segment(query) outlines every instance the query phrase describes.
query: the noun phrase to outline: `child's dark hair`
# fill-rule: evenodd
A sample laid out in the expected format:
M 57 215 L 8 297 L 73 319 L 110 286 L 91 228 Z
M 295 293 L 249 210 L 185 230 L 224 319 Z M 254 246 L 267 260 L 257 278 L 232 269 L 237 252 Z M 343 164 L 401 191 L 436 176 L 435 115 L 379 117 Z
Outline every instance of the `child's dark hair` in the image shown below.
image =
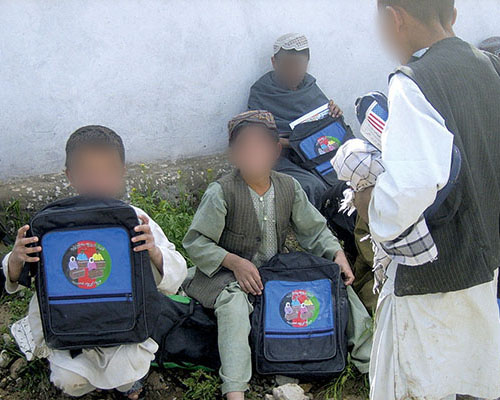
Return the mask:
M 422 22 L 427 23 L 437 20 L 444 26 L 450 23 L 453 17 L 454 13 L 455 0 L 378 0 L 378 6 L 381 7 L 389 6 L 394 7 L 400 7 L 406 10 L 408 13 Z
M 119 135 L 109 128 L 97 125 L 90 125 L 79 128 L 71 134 L 66 144 L 66 168 L 70 167 L 73 154 L 82 147 L 107 147 L 116 150 L 118 153 L 122 162 L 125 163 L 125 151 L 122 139 Z
M 310 57 L 310 49 L 309 48 L 302 50 L 298 51 L 294 49 L 289 50 L 281 49 L 274 55 L 275 59 L 277 59 L 281 56 L 280 55 L 287 53 L 288 54 L 298 55 L 302 55 L 306 56 L 309 61 Z
M 271 139 L 272 139 L 278 143 L 280 138 L 278 132 L 274 129 L 270 129 L 263 124 L 255 122 L 243 122 L 238 125 L 232 133 L 229 138 L 229 147 L 231 147 L 235 142 L 238 136 L 240 135 L 244 128 L 251 126 L 259 126 L 268 131 Z

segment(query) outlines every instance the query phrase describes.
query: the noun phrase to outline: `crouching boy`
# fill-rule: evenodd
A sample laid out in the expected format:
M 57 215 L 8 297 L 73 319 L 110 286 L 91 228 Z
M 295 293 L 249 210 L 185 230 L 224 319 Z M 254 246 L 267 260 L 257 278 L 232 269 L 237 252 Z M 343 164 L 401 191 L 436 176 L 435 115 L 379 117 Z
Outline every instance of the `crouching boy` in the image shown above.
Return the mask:
M 69 350 L 58 350 L 48 348 L 44 340 L 41 320 L 37 297 L 33 296 L 30 303 L 26 326 L 35 345 L 34 354 L 44 354 L 49 360 L 51 381 L 70 396 L 81 396 L 96 389 L 117 389 L 125 398 L 138 399 L 142 391 L 141 380 L 148 372 L 158 346 L 151 337 L 141 344 L 130 344 L 112 347 L 103 347 L 83 349 L 79 354 L 73 357 Z M 110 129 L 100 126 L 88 126 L 79 129 L 71 135 L 66 145 L 66 176 L 78 194 L 117 198 L 124 192 L 125 152 L 121 138 Z M 186 275 L 186 262 L 167 239 L 160 227 L 141 210 L 134 207 L 140 222 L 135 230 L 142 233 L 131 240 L 135 242 L 142 241 L 141 245 L 134 247 L 134 251 L 148 251 L 158 290 L 167 294 L 175 293 Z M 25 237 L 30 227 L 25 226 L 19 229 L 13 250 L 3 261 L 3 270 L 6 277 L 6 289 L 10 294 L 22 289 L 18 281 L 24 262 L 38 262 L 39 258 L 36 253 L 43 251 L 41 247 L 26 247 L 40 240 L 36 237 Z
M 218 323 L 218 337 L 221 365 L 222 392 L 229 399 L 243 399 L 251 376 L 251 352 L 248 339 L 252 306 L 247 295 L 261 295 L 263 288 L 258 267 L 283 250 L 287 233 L 291 227 L 301 246 L 312 254 L 334 260 L 340 265 L 346 284 L 350 285 L 355 279 L 338 241 L 327 228 L 325 220 L 308 200 L 305 193 L 296 180 L 289 176 L 272 171 L 281 149 L 273 115 L 265 111 L 249 111 L 237 116 L 228 123 L 230 155 L 235 171 L 209 186 L 185 238 L 183 244 L 197 268 L 194 278 L 187 288 L 187 293 L 209 308 L 214 308 Z

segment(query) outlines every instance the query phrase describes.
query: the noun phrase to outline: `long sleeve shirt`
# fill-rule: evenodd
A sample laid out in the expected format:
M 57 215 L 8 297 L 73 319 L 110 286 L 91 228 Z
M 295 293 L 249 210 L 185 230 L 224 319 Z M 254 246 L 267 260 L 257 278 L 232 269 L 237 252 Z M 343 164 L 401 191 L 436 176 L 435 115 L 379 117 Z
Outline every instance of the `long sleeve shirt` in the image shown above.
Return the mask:
M 374 239 L 380 243 L 395 239 L 416 222 L 427 208 L 434 202 L 437 192 L 445 186 L 449 178 L 453 144 L 453 134 L 448 130 L 442 117 L 430 104 L 414 81 L 399 72 L 391 80 L 389 91 L 389 117 L 382 138 L 382 160 L 386 170 L 378 178 L 373 190 L 369 210 L 370 231 Z
M 222 188 L 219 183 L 214 182 L 207 188 L 197 212 L 183 242 L 184 247 L 197 267 L 208 276 L 212 276 L 220 269 L 222 262 L 229 252 L 218 245 L 220 239 L 225 227 L 225 220 L 227 213 L 227 207 Z M 305 193 L 298 182 L 294 179 L 295 189 L 295 197 L 292 209 L 291 226 L 301 247 L 315 255 L 333 260 L 336 253 L 342 249 L 337 239 L 327 227 L 325 219 L 313 205 L 309 202 Z M 261 227 L 265 227 L 269 216 L 256 209 L 257 218 Z M 262 246 L 266 246 L 265 238 L 257 255 L 257 260 L 263 260 L 267 251 Z M 263 257 L 258 257 L 260 252 Z

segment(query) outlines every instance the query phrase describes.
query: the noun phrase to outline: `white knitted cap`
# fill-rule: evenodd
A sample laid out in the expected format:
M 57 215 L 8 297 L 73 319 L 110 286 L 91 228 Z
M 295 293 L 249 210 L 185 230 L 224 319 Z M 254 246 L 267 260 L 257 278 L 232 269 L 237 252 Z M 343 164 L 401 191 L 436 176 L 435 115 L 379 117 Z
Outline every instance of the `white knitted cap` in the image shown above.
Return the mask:
M 276 55 L 281 49 L 286 50 L 292 50 L 301 51 L 309 48 L 308 40 L 305 35 L 296 33 L 288 33 L 278 38 L 275 43 L 273 47 L 274 55 Z

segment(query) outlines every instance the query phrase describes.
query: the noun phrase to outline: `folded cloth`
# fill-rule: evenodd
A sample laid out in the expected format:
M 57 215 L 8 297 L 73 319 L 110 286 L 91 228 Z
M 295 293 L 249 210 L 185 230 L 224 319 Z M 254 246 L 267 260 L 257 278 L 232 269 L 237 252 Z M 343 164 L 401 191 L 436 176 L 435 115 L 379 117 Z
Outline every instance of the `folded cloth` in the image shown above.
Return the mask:
M 344 192 L 344 198 L 340 210 L 351 213 L 355 210 L 354 201 L 355 193 L 366 189 L 375 185 L 378 176 L 385 171 L 382 161 L 381 152 L 367 141 L 360 139 L 351 139 L 339 148 L 331 163 L 337 173 L 338 179 L 347 182 L 350 188 Z M 422 215 L 416 223 L 407 229 L 404 233 L 394 240 L 385 242 L 376 242 L 372 239 L 375 254 L 374 261 L 375 286 L 374 291 L 378 291 L 386 280 L 385 272 L 390 262 L 394 261 L 400 264 L 412 266 L 422 265 L 437 259 L 438 251 L 423 215 Z
M 338 149 L 336 156 L 332 159 L 331 164 L 336 171 L 338 179 L 347 182 L 351 189 L 344 190 L 344 200 L 342 201 L 340 211 L 347 211 L 350 216 L 355 211 L 354 202 L 354 193 L 365 189 L 374 186 L 378 175 L 385 171 L 382 163 L 380 151 L 368 142 L 361 139 L 353 139 L 348 141 Z

